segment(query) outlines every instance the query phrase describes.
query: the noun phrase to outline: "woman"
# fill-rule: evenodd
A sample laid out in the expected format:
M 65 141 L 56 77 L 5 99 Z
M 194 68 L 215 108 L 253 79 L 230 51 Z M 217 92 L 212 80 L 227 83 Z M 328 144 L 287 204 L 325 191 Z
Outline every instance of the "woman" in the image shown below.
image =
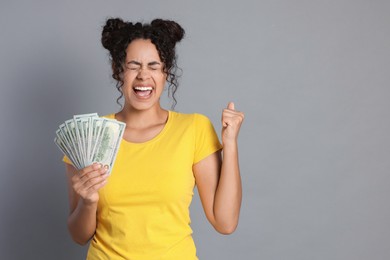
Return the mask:
M 222 146 L 211 123 L 206 117 L 199 114 L 184 114 L 166 110 L 160 106 L 160 97 L 167 81 L 174 99 L 174 95 L 177 87 L 175 45 L 184 37 L 184 31 L 180 25 L 173 21 L 157 19 L 148 24 L 124 22 L 118 18 L 107 20 L 102 33 L 102 45 L 110 51 L 113 73 L 113 78 L 117 80 L 117 87 L 124 100 L 123 108 L 120 112 L 106 116 L 126 123 L 126 127 L 116 161 L 110 175 L 106 174 L 106 167 L 96 163 L 78 171 L 65 156 L 69 190 L 70 212 L 68 219 L 68 227 L 73 240 L 80 244 L 85 244 L 91 239 L 87 259 L 197 259 L 195 246 L 191 234 L 189 210 L 195 183 L 207 218 L 216 230 L 223 234 L 230 234 L 235 230 L 238 222 L 241 200 L 241 185 L 238 161 L 237 137 L 244 117 L 242 113 L 235 110 L 232 102 L 222 112 Z

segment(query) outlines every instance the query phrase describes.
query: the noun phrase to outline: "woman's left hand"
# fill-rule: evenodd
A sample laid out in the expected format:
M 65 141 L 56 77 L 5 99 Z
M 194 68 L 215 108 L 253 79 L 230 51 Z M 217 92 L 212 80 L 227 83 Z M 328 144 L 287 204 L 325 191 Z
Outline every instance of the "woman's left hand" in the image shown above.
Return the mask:
M 239 131 L 242 123 L 244 119 L 244 113 L 235 110 L 235 107 L 233 102 L 229 102 L 228 107 L 223 110 L 222 117 L 222 127 L 223 125 L 222 132 L 222 144 L 224 145 L 230 143 L 236 143 L 238 138 Z

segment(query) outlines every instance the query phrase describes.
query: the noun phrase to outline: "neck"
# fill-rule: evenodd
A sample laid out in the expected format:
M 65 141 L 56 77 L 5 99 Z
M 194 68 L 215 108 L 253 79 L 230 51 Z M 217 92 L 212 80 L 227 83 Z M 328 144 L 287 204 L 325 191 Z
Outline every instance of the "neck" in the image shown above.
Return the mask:
M 129 107 L 124 106 L 124 108 L 114 116 L 118 120 L 126 123 L 126 127 L 133 128 L 142 128 L 157 124 L 165 123 L 168 115 L 168 111 L 161 108 L 160 106 L 146 110 L 139 110 Z

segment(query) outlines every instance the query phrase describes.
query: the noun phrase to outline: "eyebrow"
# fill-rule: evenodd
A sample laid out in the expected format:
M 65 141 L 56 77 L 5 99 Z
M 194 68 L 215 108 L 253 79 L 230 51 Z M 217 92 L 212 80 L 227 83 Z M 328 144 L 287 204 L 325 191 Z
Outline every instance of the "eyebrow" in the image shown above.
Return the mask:
M 130 61 L 126 64 L 133 64 L 138 66 L 142 66 L 143 65 L 139 62 L 133 60 L 131 61 Z M 150 62 L 147 64 L 148 66 L 161 65 L 161 63 L 156 61 L 151 61 L 153 62 Z

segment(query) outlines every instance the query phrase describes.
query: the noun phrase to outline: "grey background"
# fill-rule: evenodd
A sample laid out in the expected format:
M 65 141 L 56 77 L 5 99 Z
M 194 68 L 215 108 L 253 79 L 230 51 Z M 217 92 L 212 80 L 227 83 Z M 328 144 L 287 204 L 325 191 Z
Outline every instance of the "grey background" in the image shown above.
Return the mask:
M 178 45 L 179 65 L 183 70 L 176 111 L 197 112 L 209 115 L 219 133 L 221 111 L 228 101 L 234 100 L 238 109 L 247 114 L 240 138 L 240 156 L 244 193 L 240 223 L 237 231 L 229 236 L 219 235 L 208 225 L 196 194 L 191 210 L 195 238 L 200 259 L 390 259 L 390 176 L 390 121 L 390 75 L 390 1 L 274 1 L 96 1 L 20 1 L 2 0 L 0 6 L 0 123 L 1 170 L 0 181 L 0 259 L 84 259 L 86 248 L 72 243 L 66 228 L 68 209 L 64 169 L 60 153 L 53 143 L 54 132 L 59 124 L 74 114 L 96 112 L 102 115 L 119 110 L 115 101 L 117 94 L 111 79 L 107 54 L 100 44 L 101 27 L 108 16 L 120 16 L 127 20 L 147 22 L 156 17 L 175 19 L 187 30 L 186 38 Z M 169 106 L 169 100 L 164 98 L 163 103 Z

